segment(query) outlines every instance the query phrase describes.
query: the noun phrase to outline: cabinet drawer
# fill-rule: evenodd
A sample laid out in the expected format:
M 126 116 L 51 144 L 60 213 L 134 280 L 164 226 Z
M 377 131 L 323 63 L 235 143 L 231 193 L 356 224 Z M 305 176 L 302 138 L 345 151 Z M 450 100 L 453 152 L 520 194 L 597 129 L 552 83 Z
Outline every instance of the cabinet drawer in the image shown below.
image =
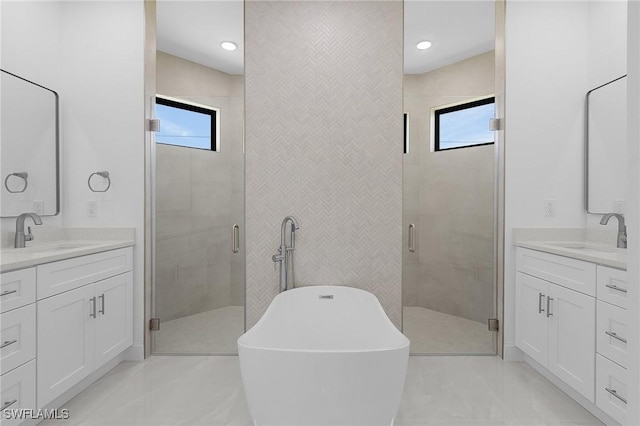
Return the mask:
M 31 304 L 2 314 L 0 314 L 0 321 L 1 326 L 0 335 L 0 374 L 5 373 L 34 358 L 36 346 L 36 311 L 35 304 Z
M 36 391 L 35 387 L 36 375 L 36 369 L 35 360 L 32 360 L 27 363 L 1 376 L 1 392 L 0 405 L 2 413 L 2 426 L 14 426 L 19 424 L 24 420 L 20 419 L 6 419 L 4 416 L 4 409 L 10 410 L 29 409 L 36 409 Z
M 615 362 L 626 368 L 627 366 L 627 337 L 629 333 L 627 314 L 627 310 L 621 308 L 602 301 L 598 300 L 597 305 L 597 352 Z
M 5 312 L 35 302 L 36 288 L 36 272 L 35 268 L 24 269 L 0 274 L 0 313 Z
M 596 265 L 592 263 L 524 248 L 518 248 L 517 261 L 517 269 L 522 272 L 551 282 L 570 289 L 595 297 L 596 291 Z
M 614 305 L 627 309 L 628 308 L 627 287 L 627 271 L 620 270 L 602 266 L 597 266 L 597 295 L 598 299 L 603 300 Z
M 628 395 L 626 378 L 627 374 L 627 370 L 613 362 L 597 354 L 596 357 L 596 406 L 602 410 L 618 422 L 622 424 L 626 423 L 627 404 L 626 402 Z
M 39 300 L 97 281 L 132 270 L 132 248 L 123 248 L 123 249 L 113 250 L 52 263 L 37 266 L 38 283 L 37 288 L 37 299 Z

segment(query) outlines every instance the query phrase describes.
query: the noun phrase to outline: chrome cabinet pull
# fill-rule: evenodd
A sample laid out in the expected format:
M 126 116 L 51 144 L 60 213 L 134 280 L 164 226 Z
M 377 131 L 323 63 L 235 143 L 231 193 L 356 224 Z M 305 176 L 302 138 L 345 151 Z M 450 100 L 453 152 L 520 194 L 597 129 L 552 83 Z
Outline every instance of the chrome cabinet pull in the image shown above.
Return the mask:
M 1 346 L 0 344 L 0 349 L 4 348 L 13 344 L 17 342 L 19 340 L 15 339 L 10 341 L 4 341 Z
M 94 320 L 97 316 L 96 307 L 96 297 L 93 297 L 89 299 L 92 303 L 92 311 L 90 311 L 90 315 L 89 316 L 94 318 Z
M 234 253 L 238 253 L 239 251 L 240 244 L 239 231 L 239 225 L 235 224 L 232 227 L 232 252 Z
M 626 344 L 627 342 L 627 340 L 626 339 L 619 336 L 614 332 L 609 331 L 605 331 L 605 334 Z
M 549 317 L 553 315 L 550 309 L 550 304 L 553 299 L 554 298 L 548 297 L 547 296 L 547 300 L 546 309 L 547 311 L 546 316 Z
M 415 224 L 410 224 L 408 228 L 408 248 L 409 252 L 415 252 Z
M 605 287 L 618 291 L 625 293 L 627 293 L 627 289 L 616 286 L 617 285 L 606 284 Z
M 17 402 L 19 400 L 15 399 L 11 400 L 13 401 L 7 401 L 3 403 L 2 408 L 0 408 L 0 410 L 4 410 L 6 409 Z
M 616 390 L 605 387 L 605 390 L 612 395 L 617 398 L 625 404 L 627 404 L 627 400 L 619 395 L 618 395 Z
M 9 290 L 5 291 L 4 290 L 1 294 L 0 292 L 0 296 L 4 296 L 10 294 L 15 293 L 18 291 L 16 290 Z
M 103 293 L 102 295 L 97 298 L 101 299 L 101 310 L 98 312 L 101 313 L 103 316 L 105 313 L 105 294 Z
M 541 293 L 539 293 L 539 301 L 538 312 L 539 314 L 545 311 L 543 307 L 542 306 L 542 301 L 545 297 L 545 295 Z

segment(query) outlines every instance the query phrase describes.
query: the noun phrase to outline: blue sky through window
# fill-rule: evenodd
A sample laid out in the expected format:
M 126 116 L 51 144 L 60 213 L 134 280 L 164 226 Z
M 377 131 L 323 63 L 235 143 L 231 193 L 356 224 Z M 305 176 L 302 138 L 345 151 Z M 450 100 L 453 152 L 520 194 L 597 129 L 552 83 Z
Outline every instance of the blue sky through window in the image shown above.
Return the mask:
M 494 142 L 494 132 L 489 130 L 489 120 L 494 117 L 494 103 L 489 104 L 483 105 L 442 114 L 439 116 L 440 126 L 439 149 L 446 149 L 490 143 Z
M 160 122 L 160 130 L 156 135 L 156 141 L 159 143 L 211 150 L 211 124 L 212 116 L 207 114 L 182 109 L 156 103 L 156 115 Z

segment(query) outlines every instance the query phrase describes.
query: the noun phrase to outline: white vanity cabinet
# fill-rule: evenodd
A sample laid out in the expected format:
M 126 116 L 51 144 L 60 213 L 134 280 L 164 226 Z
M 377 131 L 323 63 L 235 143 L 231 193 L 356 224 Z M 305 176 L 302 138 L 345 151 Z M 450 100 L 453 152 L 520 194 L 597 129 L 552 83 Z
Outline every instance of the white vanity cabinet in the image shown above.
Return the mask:
M 41 273 L 38 269 L 37 333 L 38 337 L 37 376 L 37 403 L 41 408 L 72 387 L 132 344 L 132 312 L 133 284 L 131 268 L 131 249 L 127 248 L 43 265 L 45 281 L 40 283 Z M 105 278 L 98 281 L 87 283 L 92 277 Z M 48 297 L 40 299 L 41 292 Z M 58 275 L 59 281 L 50 278 Z M 52 288 L 60 289 L 57 293 Z
M 516 284 L 516 345 L 524 352 L 590 401 L 594 403 L 595 359 L 595 265 L 571 259 L 565 263 L 565 258 L 528 249 L 518 248 Z M 592 268 L 594 273 L 592 277 L 584 273 Z M 593 291 L 593 295 L 574 290 Z

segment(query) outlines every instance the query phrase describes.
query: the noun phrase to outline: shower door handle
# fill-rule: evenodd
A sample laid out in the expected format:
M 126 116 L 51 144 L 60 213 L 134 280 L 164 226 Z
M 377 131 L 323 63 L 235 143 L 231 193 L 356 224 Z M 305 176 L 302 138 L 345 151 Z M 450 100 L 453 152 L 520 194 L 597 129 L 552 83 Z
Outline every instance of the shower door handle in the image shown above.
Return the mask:
M 235 224 L 232 227 L 232 252 L 234 253 L 238 253 L 239 251 L 240 242 L 239 233 L 239 225 Z
M 415 226 L 414 224 L 410 224 L 408 230 L 408 248 L 409 252 L 415 252 Z

